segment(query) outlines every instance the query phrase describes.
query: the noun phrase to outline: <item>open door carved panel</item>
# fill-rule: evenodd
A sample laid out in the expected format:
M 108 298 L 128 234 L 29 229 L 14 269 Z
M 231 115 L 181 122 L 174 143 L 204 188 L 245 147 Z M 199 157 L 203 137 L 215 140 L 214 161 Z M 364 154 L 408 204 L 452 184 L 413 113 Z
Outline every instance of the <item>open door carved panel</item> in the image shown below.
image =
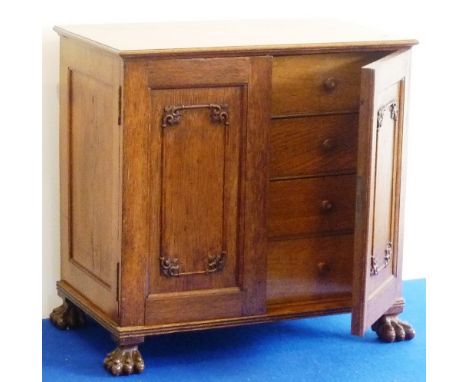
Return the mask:
M 373 202 L 371 207 L 372 223 L 372 238 L 370 268 L 370 281 L 368 293 L 373 293 L 383 284 L 379 278 L 390 278 L 396 276 L 396 262 L 393 256 L 398 253 L 394 249 L 398 242 L 397 232 L 398 222 L 397 199 L 398 195 L 397 190 L 400 175 L 399 166 L 399 146 L 401 129 L 398 119 L 400 100 L 400 91 L 403 85 L 399 82 L 386 89 L 378 98 L 376 102 L 380 106 L 377 110 L 377 119 L 375 143 L 374 181 Z
M 113 254 L 118 248 L 118 225 L 114 223 L 118 220 L 118 196 L 115 186 L 118 179 L 113 167 L 113 161 L 118 153 L 118 141 L 112 123 L 112 85 L 101 82 L 86 74 L 76 71 L 70 71 L 70 96 L 73 100 L 70 116 L 70 136 L 71 144 L 74 148 L 70 154 L 70 177 L 73 184 L 70 197 L 70 209 L 71 243 L 70 258 L 73 263 L 108 288 L 113 281 L 114 271 L 109 265 L 113 259 Z
M 409 52 L 397 52 L 363 68 L 362 79 L 361 107 L 359 141 L 358 176 L 355 258 L 355 278 L 354 283 L 352 332 L 360 335 L 392 306 L 401 295 L 401 267 L 399 256 L 402 244 L 402 230 L 401 215 L 403 208 L 401 193 L 404 177 L 402 166 L 404 153 L 404 116 L 409 64 Z

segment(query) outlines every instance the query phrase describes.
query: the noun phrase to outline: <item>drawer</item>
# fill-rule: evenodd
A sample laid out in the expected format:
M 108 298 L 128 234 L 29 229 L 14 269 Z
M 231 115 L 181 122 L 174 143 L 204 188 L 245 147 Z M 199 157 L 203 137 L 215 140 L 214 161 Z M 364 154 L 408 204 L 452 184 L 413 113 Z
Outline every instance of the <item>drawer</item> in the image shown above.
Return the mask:
M 352 278 L 353 246 L 353 234 L 329 236 L 295 240 L 271 241 L 268 246 L 267 269 L 267 300 L 269 304 L 304 301 L 347 294 L 351 294 Z
M 358 123 L 358 114 L 354 114 L 277 119 L 272 120 L 270 140 L 270 178 L 293 176 L 299 176 L 347 171 L 354 171 L 356 166 Z
M 270 182 L 269 192 L 268 223 L 268 234 L 270 238 L 277 237 L 306 236 L 311 234 L 326 233 L 347 230 L 353 230 L 354 226 L 355 198 L 355 175 L 345 175 L 300 179 L 274 181 Z
M 360 91 L 360 75 L 361 67 L 384 56 L 382 52 L 358 52 L 356 53 L 338 53 L 275 57 L 273 61 L 272 86 L 272 115 L 279 115 L 303 113 L 315 113 L 358 110 Z

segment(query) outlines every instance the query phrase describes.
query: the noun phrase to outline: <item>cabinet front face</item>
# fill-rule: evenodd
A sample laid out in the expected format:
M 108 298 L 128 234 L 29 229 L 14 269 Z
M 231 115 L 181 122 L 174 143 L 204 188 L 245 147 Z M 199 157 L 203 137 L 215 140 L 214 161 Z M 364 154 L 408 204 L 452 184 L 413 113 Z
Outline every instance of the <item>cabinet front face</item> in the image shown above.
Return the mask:
M 195 321 L 265 313 L 266 288 L 265 231 L 266 144 L 268 116 L 268 96 L 270 80 L 270 58 L 254 58 L 162 60 L 150 61 L 145 69 L 146 89 L 141 89 L 148 114 L 147 164 L 148 256 L 146 266 L 147 279 L 145 287 L 145 324 L 158 324 Z

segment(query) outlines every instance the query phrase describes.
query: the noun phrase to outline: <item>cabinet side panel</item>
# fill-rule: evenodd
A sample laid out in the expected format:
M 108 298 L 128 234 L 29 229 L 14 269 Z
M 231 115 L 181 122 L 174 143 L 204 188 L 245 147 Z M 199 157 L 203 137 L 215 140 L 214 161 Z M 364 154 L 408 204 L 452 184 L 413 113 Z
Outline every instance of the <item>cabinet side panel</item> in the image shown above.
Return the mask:
M 106 287 L 110 286 L 113 276 L 109 266 L 118 241 L 118 226 L 113 224 L 117 219 L 118 212 L 116 207 L 118 202 L 117 186 L 118 182 L 118 175 L 115 170 L 116 152 L 118 155 L 118 141 L 112 123 L 112 85 L 101 81 L 81 72 L 73 70 L 70 74 L 70 143 L 71 147 L 70 156 L 70 202 L 71 214 L 70 218 L 71 242 L 70 260 L 87 272 Z
M 117 269 L 120 258 L 120 135 L 118 123 L 119 74 L 120 70 L 119 59 L 79 43 L 62 38 L 61 46 L 61 152 L 62 278 L 115 320 L 118 314 L 117 293 Z

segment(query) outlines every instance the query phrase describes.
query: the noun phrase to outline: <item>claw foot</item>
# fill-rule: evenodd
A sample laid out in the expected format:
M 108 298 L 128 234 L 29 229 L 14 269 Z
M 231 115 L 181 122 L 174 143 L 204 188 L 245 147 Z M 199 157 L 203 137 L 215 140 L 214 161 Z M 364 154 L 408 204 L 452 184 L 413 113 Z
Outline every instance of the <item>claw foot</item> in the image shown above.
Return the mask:
M 399 341 L 406 340 L 412 340 L 415 336 L 415 331 L 409 323 L 402 321 L 398 319 L 397 315 L 384 315 L 372 325 L 372 330 L 376 332 L 378 336 L 382 341 L 389 342 Z
M 70 302 L 66 300 L 64 300 L 63 304 L 53 310 L 49 316 L 53 325 L 62 330 L 78 328 L 85 324 L 85 316 L 83 312 L 77 307 Z
M 120 346 L 106 356 L 104 360 L 104 367 L 111 373 L 116 376 L 123 374 L 127 375 L 137 373 L 143 372 L 144 368 L 144 362 L 142 357 L 139 351 L 137 346 L 126 347 L 124 346 Z

